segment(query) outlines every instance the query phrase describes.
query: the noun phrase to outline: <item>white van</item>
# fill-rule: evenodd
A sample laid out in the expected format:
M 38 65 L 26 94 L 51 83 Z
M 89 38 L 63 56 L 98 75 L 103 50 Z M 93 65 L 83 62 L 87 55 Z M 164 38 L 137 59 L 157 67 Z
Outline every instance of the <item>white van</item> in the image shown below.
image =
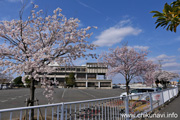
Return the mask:
M 139 89 L 135 89 L 131 90 L 129 95 L 136 95 L 148 92 L 154 92 L 162 90 L 159 88 L 137 88 Z M 120 96 L 120 97 L 124 97 L 127 96 L 127 92 L 123 92 Z

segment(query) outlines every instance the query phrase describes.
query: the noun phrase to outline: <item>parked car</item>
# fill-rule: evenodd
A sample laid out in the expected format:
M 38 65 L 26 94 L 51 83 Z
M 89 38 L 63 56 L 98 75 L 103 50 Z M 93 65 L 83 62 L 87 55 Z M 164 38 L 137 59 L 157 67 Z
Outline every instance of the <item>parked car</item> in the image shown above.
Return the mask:
M 126 89 L 126 86 L 121 86 L 120 88 L 124 90 Z M 130 86 L 128 86 L 129 88 L 130 90 Z
M 139 89 L 134 89 L 130 91 L 130 95 L 136 95 L 148 92 L 152 92 L 161 91 L 161 89 L 159 88 L 137 88 Z M 121 97 L 127 96 L 127 92 L 123 92 L 120 96 Z
M 177 85 L 172 85 L 169 87 L 177 87 Z
M 8 86 L 6 85 L 2 85 L 2 89 L 8 89 Z
M 120 86 L 116 85 L 115 86 L 114 84 L 113 89 L 120 88 Z

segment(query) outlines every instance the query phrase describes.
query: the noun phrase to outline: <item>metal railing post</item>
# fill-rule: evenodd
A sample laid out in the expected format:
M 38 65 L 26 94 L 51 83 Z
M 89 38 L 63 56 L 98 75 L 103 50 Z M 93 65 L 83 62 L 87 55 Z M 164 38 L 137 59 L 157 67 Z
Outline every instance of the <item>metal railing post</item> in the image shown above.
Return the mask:
M 162 92 L 162 101 L 164 105 L 164 95 L 162 90 L 161 94 Z
M 152 93 L 149 93 L 150 103 L 151 112 L 153 109 L 153 102 L 152 97 Z
M 128 98 L 130 97 L 126 96 L 125 99 L 125 108 L 126 120 L 129 120 L 129 99 Z
M 180 86 L 176 87 L 176 96 L 178 96 L 179 91 L 178 87 L 179 89 L 179 87 Z
M 175 96 L 174 93 L 174 89 L 172 89 L 172 96 L 174 97 Z
M 10 112 L 10 120 L 12 120 L 12 112 Z
M 169 99 L 167 100 L 170 100 L 170 93 L 168 88 L 168 93 Z
M 59 120 L 59 106 L 57 106 L 57 120 Z
M 61 110 L 61 120 L 64 120 L 64 103 L 62 103 Z

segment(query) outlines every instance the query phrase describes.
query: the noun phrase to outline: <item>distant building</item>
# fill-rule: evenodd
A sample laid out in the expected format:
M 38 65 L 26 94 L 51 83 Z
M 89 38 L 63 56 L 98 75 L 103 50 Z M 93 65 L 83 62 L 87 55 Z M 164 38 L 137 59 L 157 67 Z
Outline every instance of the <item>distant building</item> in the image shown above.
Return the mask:
M 105 89 L 111 89 L 112 87 L 112 80 L 107 78 L 106 73 L 108 69 L 108 66 L 100 63 L 86 63 L 86 65 L 84 66 L 72 66 L 70 67 L 60 66 L 56 65 L 51 67 L 55 67 L 56 71 L 53 72 L 45 76 L 47 77 L 51 79 L 51 80 L 55 80 L 59 81 L 59 86 L 64 87 L 66 85 L 65 81 L 65 77 L 68 77 L 70 73 L 74 73 L 75 75 L 75 83 L 76 83 L 75 87 L 80 88 L 88 88 Z
M 147 86 L 141 82 L 139 82 L 135 83 L 129 84 L 130 88 L 144 88 L 145 87 L 146 89 Z
M 171 81 L 171 85 L 177 85 L 178 83 L 178 81 Z

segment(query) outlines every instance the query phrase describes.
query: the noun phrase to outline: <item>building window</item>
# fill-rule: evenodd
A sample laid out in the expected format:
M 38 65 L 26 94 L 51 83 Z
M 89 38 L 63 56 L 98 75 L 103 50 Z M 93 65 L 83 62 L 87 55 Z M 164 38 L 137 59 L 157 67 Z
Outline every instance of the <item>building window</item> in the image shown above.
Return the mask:
M 82 68 L 81 71 L 85 72 L 86 70 L 86 68 Z
M 65 75 L 65 73 L 55 73 L 55 75 Z
M 76 87 L 86 87 L 86 83 L 84 82 L 77 82 L 76 85 Z
M 94 73 L 89 73 L 88 75 L 87 73 L 87 78 L 90 79 L 96 79 L 96 74 Z
M 105 74 L 98 74 L 97 77 L 98 80 L 102 80 L 106 79 L 106 78 Z
M 77 75 L 77 79 L 80 79 L 78 78 L 83 79 L 81 78 L 85 79 L 86 78 L 86 74 L 78 73 Z
M 66 71 L 71 71 L 71 69 L 70 68 L 66 68 Z
M 71 68 L 71 71 L 75 71 L 75 68 Z
M 96 82 L 88 82 L 88 87 L 97 87 L 95 83 Z
M 65 71 L 65 68 L 60 68 L 60 71 Z
M 102 87 L 111 87 L 111 82 L 101 82 L 100 85 Z

